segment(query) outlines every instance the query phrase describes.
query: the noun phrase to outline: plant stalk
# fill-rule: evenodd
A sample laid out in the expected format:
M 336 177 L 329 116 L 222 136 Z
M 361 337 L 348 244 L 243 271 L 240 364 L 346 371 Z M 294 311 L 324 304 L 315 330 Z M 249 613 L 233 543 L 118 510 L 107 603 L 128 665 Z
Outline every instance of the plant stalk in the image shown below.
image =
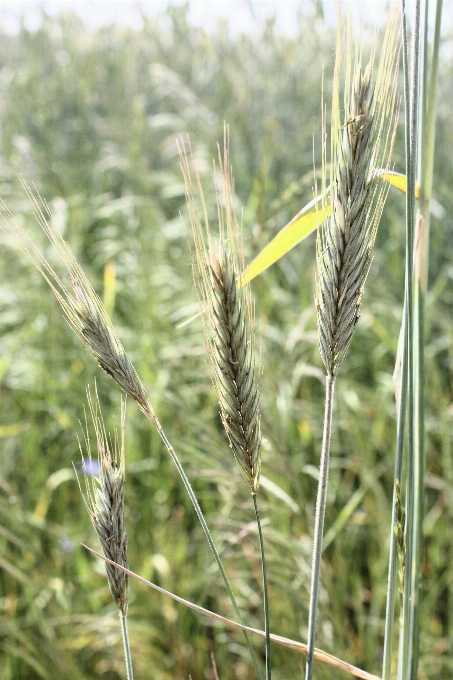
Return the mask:
M 201 524 L 222 576 L 235 612 L 238 617 L 241 624 L 244 625 L 243 619 L 238 607 L 236 600 L 227 575 L 222 563 L 220 556 L 214 542 L 195 494 L 181 464 L 177 455 L 165 434 L 159 421 L 156 418 L 156 427 L 163 442 L 180 475 Z M 243 630 L 244 637 L 259 679 L 263 680 L 263 676 L 247 632 Z
M 412 181 L 410 160 L 411 156 L 410 123 L 411 124 L 407 29 L 406 6 L 405 0 L 402 0 L 402 45 L 404 80 L 406 170 L 407 174 L 406 197 L 406 250 L 405 283 L 403 318 L 403 354 L 402 358 L 400 399 L 397 405 L 398 412 L 397 419 L 397 436 L 391 525 L 390 530 L 390 549 L 383 659 L 383 680 L 390 680 L 391 674 L 395 609 L 397 589 L 397 543 L 394 529 L 396 517 L 396 503 L 397 483 L 401 483 L 403 468 L 407 413 L 409 398 L 410 375 L 412 374 L 412 350 L 411 329 L 413 325 L 412 314 L 413 233 L 410 222 L 415 185 Z M 409 443 L 409 459 L 411 456 L 411 444 Z M 409 428 L 411 439 L 412 435 L 411 428 Z
M 266 680 L 271 680 L 271 656 L 270 637 L 269 614 L 269 607 L 267 581 L 265 556 L 264 551 L 264 545 L 261 525 L 257 502 L 256 493 L 252 492 L 258 529 L 261 555 L 262 572 L 263 580 L 263 591 L 264 611 L 266 658 Z
M 414 356 L 414 365 L 416 425 L 414 441 L 414 458 L 416 498 L 414 503 L 413 570 L 411 588 L 411 596 L 413 603 L 413 619 L 412 630 L 413 648 L 410 658 L 411 678 L 417 678 L 419 651 L 420 619 L 420 605 L 422 574 L 423 536 L 423 523 L 425 508 L 425 470 L 426 466 L 425 453 L 425 334 L 426 302 L 429 254 L 430 205 L 432 191 L 435 136 L 436 102 L 442 6 L 442 0 L 437 0 L 433 44 L 430 70 L 428 47 L 428 1 L 425 0 L 425 15 L 422 75 L 422 92 L 420 104 L 420 149 L 419 178 L 420 190 L 419 211 L 417 217 L 417 234 L 414 261 L 414 318 L 416 349 Z
M 120 610 L 119 614 L 121 625 L 123 641 L 124 648 L 125 662 L 126 668 L 127 680 L 133 680 L 133 674 L 132 661 L 129 640 L 127 622 L 127 614 L 123 614 Z
M 415 215 L 415 184 L 417 153 L 417 130 L 419 91 L 420 10 L 420 0 L 416 0 L 412 50 L 412 79 L 410 78 L 408 62 L 406 2 L 402 0 L 403 59 L 404 75 L 406 169 L 407 178 L 406 201 L 406 221 L 405 336 L 405 349 L 408 361 L 407 380 L 402 386 L 402 392 L 407 390 L 407 407 L 408 437 L 406 479 L 406 521 L 405 542 L 406 546 L 404 588 L 398 656 L 397 680 L 409 680 L 410 674 L 413 646 L 413 634 L 414 612 L 412 593 L 413 566 L 414 508 L 417 496 L 415 485 L 414 456 L 415 416 L 414 399 L 414 330 L 413 307 L 413 274 Z
M 324 425 L 317 499 L 316 505 L 313 550 L 312 573 L 309 612 L 308 633 L 308 648 L 306 670 L 306 680 L 311 680 L 313 671 L 317 608 L 318 600 L 322 544 L 328 480 L 331 435 L 332 417 L 335 377 L 327 374 L 326 381 L 326 392 Z

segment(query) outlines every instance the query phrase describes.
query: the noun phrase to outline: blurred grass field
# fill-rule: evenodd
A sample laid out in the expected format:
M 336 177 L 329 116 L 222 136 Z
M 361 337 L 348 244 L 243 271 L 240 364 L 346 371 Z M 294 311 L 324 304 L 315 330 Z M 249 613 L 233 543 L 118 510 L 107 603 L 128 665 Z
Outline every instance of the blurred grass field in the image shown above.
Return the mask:
M 221 424 L 205 358 L 201 322 L 177 327 L 198 311 L 185 230 L 189 230 L 176 139 L 189 133 L 213 216 L 212 161 L 226 121 L 230 126 L 232 160 L 238 203 L 242 208 L 247 263 L 312 196 L 313 160 L 320 166 L 321 73 L 329 94 L 335 37 L 319 12 L 301 19 L 293 36 L 283 35 L 270 20 L 245 36 L 221 23 L 213 34 L 190 26 L 185 7 L 173 7 L 138 30 L 113 26 L 89 31 L 75 15 L 43 16 L 40 29 L 2 35 L 0 45 L 0 195 L 56 268 L 60 265 L 39 229 L 16 175 L 21 173 L 49 203 L 57 224 L 109 310 L 126 349 L 148 389 L 152 404 L 185 466 L 208 519 L 248 624 L 262 629 L 261 565 L 251 498 L 235 466 Z M 77 463 L 86 385 L 97 382 L 106 424 L 119 420 L 120 394 L 74 338 L 45 282 L 11 241 L 1 234 L 0 357 L 0 664 L 2 680 L 122 678 L 124 674 L 119 624 L 101 564 L 80 548 L 80 540 L 98 549 L 77 485 L 71 462 Z M 395 408 L 392 378 L 402 311 L 404 264 L 404 197 L 392 191 L 385 208 L 356 336 L 337 387 L 317 646 L 378 675 L 381 669 L 395 440 Z M 307 634 L 311 542 L 324 401 L 323 372 L 317 346 L 314 294 L 315 239 L 312 235 L 252 283 L 264 370 L 261 407 L 264 444 L 261 511 L 268 563 L 272 632 L 304 641 Z M 453 194 L 451 88 L 453 73 L 451 49 L 441 53 L 427 332 L 427 474 L 420 680 L 450 678 L 453 673 L 453 351 Z M 231 606 L 194 511 L 157 434 L 131 401 L 126 422 L 126 499 L 131 569 L 185 598 L 232 618 Z M 129 624 L 136 678 L 214 680 L 209 653 L 214 654 L 221 680 L 255 677 L 241 635 L 213 624 L 136 583 L 132 583 Z M 273 645 L 274 680 L 296 677 L 302 672 L 302 657 Z M 350 677 L 319 663 L 315 670 L 318 680 Z M 396 141 L 395 170 L 404 169 L 402 128 Z

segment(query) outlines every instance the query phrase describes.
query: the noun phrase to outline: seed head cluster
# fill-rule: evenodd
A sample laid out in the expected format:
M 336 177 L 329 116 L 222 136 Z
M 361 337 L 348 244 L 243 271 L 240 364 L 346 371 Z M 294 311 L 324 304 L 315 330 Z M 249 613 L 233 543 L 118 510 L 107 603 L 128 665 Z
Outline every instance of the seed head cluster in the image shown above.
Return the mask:
M 211 234 L 199 176 L 194 168 L 195 178 L 199 201 L 197 202 L 191 173 L 186 155 L 180 155 L 186 186 L 186 194 L 195 245 L 194 277 L 202 308 L 207 349 L 211 367 L 211 374 L 219 402 L 221 417 L 235 459 L 244 478 L 254 493 L 258 490 L 261 461 L 261 439 L 259 405 L 260 382 L 256 374 L 255 361 L 252 302 L 249 286 L 240 286 L 238 280 L 243 269 L 242 248 L 239 228 L 234 207 L 234 185 L 229 165 L 228 140 L 227 135 L 225 139 L 223 159 L 219 151 L 220 185 L 217 196 L 219 234 L 216 240 Z M 197 204 L 202 206 L 202 219 Z
M 316 299 L 320 352 L 329 377 L 335 377 L 347 354 L 359 317 L 364 284 L 370 268 L 374 242 L 387 191 L 381 176 L 383 169 L 388 167 L 394 136 L 397 106 L 396 102 L 397 24 L 391 21 L 387 30 L 376 79 L 373 83 L 373 54 L 366 68 L 362 69 L 361 58 L 357 57 L 352 70 L 349 55 L 345 88 L 345 107 L 343 124 L 341 124 L 338 92 L 341 55 L 341 44 L 337 48 L 337 59 L 334 82 L 331 142 L 330 189 L 325 192 L 330 203 L 330 216 L 319 229 L 317 244 L 317 282 Z M 324 162 L 323 180 L 326 184 L 327 167 Z
M 85 494 L 81 489 L 86 508 L 99 539 L 105 557 L 128 569 L 127 550 L 127 536 L 125 524 L 124 507 L 125 474 L 124 437 L 125 407 L 122 403 L 121 424 L 121 440 L 116 431 L 112 443 L 106 433 L 98 400 L 96 394 L 96 406 L 94 406 L 88 391 L 88 403 L 95 430 L 99 470 L 98 474 L 94 476 L 89 436 L 87 427 L 84 437 L 87 456 L 84 456 L 81 448 L 85 485 Z M 128 603 L 128 575 L 105 561 L 105 567 L 110 590 L 113 598 L 122 615 L 126 616 Z M 89 463 L 89 470 L 86 463 L 87 458 Z
M 258 488 L 261 457 L 261 436 L 258 406 L 259 398 L 259 389 L 255 379 L 254 355 L 251 346 L 250 331 L 247 322 L 247 314 L 243 312 L 245 305 L 243 291 L 238 287 L 237 278 L 241 273 L 235 268 L 232 252 L 225 246 L 222 252 L 211 251 L 209 271 L 211 287 L 211 298 L 212 334 L 211 347 L 216 387 L 221 410 L 222 421 L 226 430 L 234 456 L 244 477 L 254 492 Z

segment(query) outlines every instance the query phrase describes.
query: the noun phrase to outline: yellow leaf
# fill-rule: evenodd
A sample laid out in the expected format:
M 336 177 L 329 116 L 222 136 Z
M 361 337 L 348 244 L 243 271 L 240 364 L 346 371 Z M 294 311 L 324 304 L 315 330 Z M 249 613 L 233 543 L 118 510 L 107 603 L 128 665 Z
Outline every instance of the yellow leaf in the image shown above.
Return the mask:
M 387 171 L 381 175 L 383 179 L 396 188 L 405 194 L 406 192 L 406 176 L 403 174 L 391 171 Z M 418 199 L 419 197 L 419 185 L 420 184 L 416 183 L 415 190 L 415 198 Z
M 320 201 L 321 197 L 317 197 L 306 206 L 284 227 L 278 233 L 274 238 L 258 255 L 248 266 L 243 273 L 240 280 L 242 286 L 250 281 L 265 270 L 316 229 L 331 213 L 331 207 L 329 204 L 326 209 L 322 207 L 313 210 L 312 208 Z
M 273 264 L 316 229 L 323 221 L 331 215 L 331 205 L 316 210 L 316 206 L 321 200 L 323 196 L 318 196 L 308 204 L 291 220 L 257 256 L 244 271 L 240 279 L 240 284 L 245 285 Z M 389 171 L 378 171 L 382 178 L 403 193 L 406 193 L 406 176 L 400 173 Z M 416 182 L 415 193 L 415 198 L 419 199 L 419 186 Z

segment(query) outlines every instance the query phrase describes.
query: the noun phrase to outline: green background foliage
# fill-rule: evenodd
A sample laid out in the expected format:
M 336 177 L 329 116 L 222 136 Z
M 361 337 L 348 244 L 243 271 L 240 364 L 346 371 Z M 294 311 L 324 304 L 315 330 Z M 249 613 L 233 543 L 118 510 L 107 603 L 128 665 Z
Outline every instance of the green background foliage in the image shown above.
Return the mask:
M 211 526 L 247 622 L 262 629 L 261 569 L 252 500 L 229 451 L 207 369 L 200 321 L 177 328 L 198 310 L 186 233 L 188 226 L 176 140 L 189 133 L 213 217 L 215 213 L 212 163 L 225 121 L 231 126 L 231 152 L 238 204 L 243 210 L 245 257 L 248 263 L 313 195 L 313 150 L 319 168 L 322 72 L 329 93 L 335 36 L 318 11 L 301 18 L 293 36 L 283 35 L 270 20 L 246 36 L 222 23 L 210 34 L 189 24 L 186 7 L 171 7 L 157 19 L 145 18 L 140 31 L 114 26 L 89 31 L 75 15 L 45 16 L 37 31 L 0 36 L 0 195 L 59 272 L 61 267 L 36 222 L 16 176 L 21 172 L 51 206 L 55 221 L 111 313 L 123 343 L 148 390 L 155 410 L 185 466 Z M 120 393 L 73 337 L 47 285 L 9 238 L 2 234 L 0 316 L 0 665 L 4 680 L 124 678 L 119 624 L 101 564 L 80 547 L 80 540 L 98 548 L 71 467 L 80 460 L 77 439 L 84 416 L 85 388 L 96 379 L 107 426 L 119 419 Z M 394 192 L 386 205 L 356 336 L 337 386 L 317 646 L 379 675 L 381 665 L 395 438 L 395 409 L 392 379 L 402 310 L 404 197 Z M 324 401 L 323 375 L 317 345 L 314 303 L 314 237 L 309 238 L 253 282 L 263 367 L 262 428 L 265 439 L 260 504 L 268 563 L 272 632 L 306 640 L 311 542 Z M 452 417 L 453 202 L 452 193 L 451 58 L 441 61 L 428 314 L 427 358 L 428 362 L 427 476 L 420 678 L 447 677 L 453 666 L 453 463 L 451 453 Z M 232 608 L 193 509 L 156 433 L 134 404 L 129 402 L 126 429 L 126 497 L 130 568 L 181 596 L 229 617 Z M 209 653 L 214 653 L 221 679 L 255 677 L 241 635 L 208 622 L 137 583 L 132 583 L 129 620 L 136 677 L 166 680 L 213 678 Z M 302 657 L 273 645 L 274 680 L 300 675 Z M 347 677 L 319 663 L 315 670 L 318 679 Z M 399 130 L 394 161 L 396 170 L 402 170 L 402 135 Z M 115 288 L 106 274 L 115 270 Z

